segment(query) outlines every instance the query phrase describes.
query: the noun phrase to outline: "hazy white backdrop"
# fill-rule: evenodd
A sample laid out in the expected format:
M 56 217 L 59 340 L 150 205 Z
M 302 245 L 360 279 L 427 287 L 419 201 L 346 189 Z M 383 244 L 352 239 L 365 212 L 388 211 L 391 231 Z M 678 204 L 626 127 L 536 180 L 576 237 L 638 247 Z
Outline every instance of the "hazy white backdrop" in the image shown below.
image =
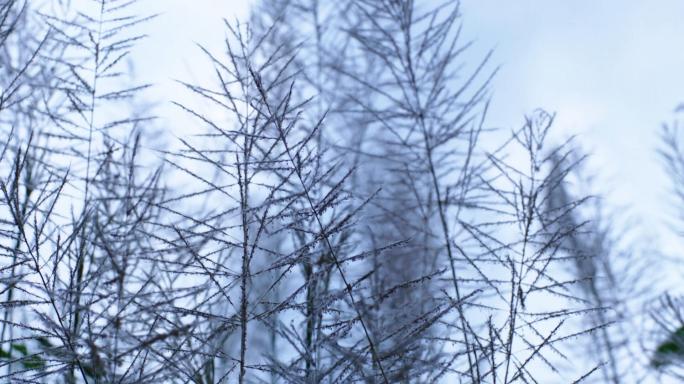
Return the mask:
M 502 65 L 494 86 L 495 90 L 489 123 L 498 126 L 510 126 L 521 115 L 539 106 L 557 113 L 557 128 L 564 135 L 578 134 L 581 142 L 592 153 L 591 168 L 598 176 L 597 182 L 609 205 L 636 218 L 645 236 L 662 238 L 661 248 L 676 251 L 677 247 L 666 223 L 674 214 L 668 194 L 670 186 L 656 154 L 662 123 L 673 121 L 675 108 L 684 101 L 684 1 L 657 1 L 617 0 L 531 1 L 463 0 L 465 30 L 470 38 L 476 39 L 478 49 L 495 48 L 494 60 Z

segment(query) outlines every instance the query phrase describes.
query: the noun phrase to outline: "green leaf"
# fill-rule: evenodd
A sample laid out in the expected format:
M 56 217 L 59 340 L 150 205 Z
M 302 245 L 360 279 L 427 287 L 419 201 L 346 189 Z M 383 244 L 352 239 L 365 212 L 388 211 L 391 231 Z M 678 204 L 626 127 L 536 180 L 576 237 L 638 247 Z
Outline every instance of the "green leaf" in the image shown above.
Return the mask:
M 657 368 L 670 364 L 673 361 L 679 359 L 684 359 L 684 325 L 670 335 L 667 340 L 661 343 L 656 349 L 654 356 L 651 361 L 651 365 Z
M 46 364 L 45 362 L 40 356 L 36 355 L 32 355 L 32 356 L 27 357 L 22 360 L 22 365 L 27 369 L 40 369 L 44 368 Z
M 82 362 L 82 368 L 86 375 L 93 378 L 98 378 L 102 377 L 106 374 L 105 373 L 103 368 L 98 366 L 94 366 L 90 364 L 83 364 Z
M 16 350 L 25 356 L 28 355 L 28 349 L 26 345 L 24 344 L 13 344 L 12 343 L 11 348 Z
M 45 349 L 50 348 L 54 347 L 53 346 L 50 342 L 48 338 L 43 336 L 38 336 L 40 337 L 36 337 L 36 341 Z
M 0 349 L 0 358 L 4 359 L 8 359 L 11 358 L 11 354 L 10 353 L 5 351 L 4 349 Z

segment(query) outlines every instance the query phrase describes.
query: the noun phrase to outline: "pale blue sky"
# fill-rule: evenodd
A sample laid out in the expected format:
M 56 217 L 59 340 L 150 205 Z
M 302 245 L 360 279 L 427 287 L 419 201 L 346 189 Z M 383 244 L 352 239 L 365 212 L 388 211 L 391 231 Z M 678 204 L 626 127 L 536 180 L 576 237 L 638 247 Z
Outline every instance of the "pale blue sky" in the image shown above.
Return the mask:
M 494 85 L 494 97 L 489 121 L 492 125 L 509 127 L 534 108 L 541 107 L 557 113 L 557 131 L 564 135 L 578 134 L 581 142 L 592 152 L 591 167 L 598 175 L 600 192 L 607 193 L 607 201 L 614 207 L 623 206 L 644 225 L 643 229 L 649 235 L 666 235 L 664 218 L 675 212 L 668 203 L 668 183 L 656 153 L 660 128 L 663 122 L 673 120 L 673 109 L 684 100 L 684 51 L 682 45 L 684 34 L 684 1 L 575 0 L 571 1 L 550 0 L 534 1 L 462 0 L 465 28 L 468 37 L 477 39 L 479 50 L 495 48 L 494 61 L 502 65 Z M 665 242 L 670 249 L 676 246 L 671 238 Z

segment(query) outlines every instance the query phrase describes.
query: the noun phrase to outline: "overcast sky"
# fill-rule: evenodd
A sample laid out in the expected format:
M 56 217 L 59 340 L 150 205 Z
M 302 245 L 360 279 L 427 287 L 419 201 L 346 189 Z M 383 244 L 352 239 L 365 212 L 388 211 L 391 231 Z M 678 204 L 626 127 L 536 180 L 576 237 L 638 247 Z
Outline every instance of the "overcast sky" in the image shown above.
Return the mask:
M 652 236 L 665 234 L 664 218 L 673 212 L 668 203 L 668 184 L 655 151 L 658 145 L 658 135 L 662 122 L 673 120 L 675 107 L 684 100 L 684 53 L 679 43 L 684 33 L 684 1 L 673 0 L 652 2 L 632 0 L 535 0 L 462 0 L 465 36 L 476 40 L 476 48 L 470 52 L 474 60 L 490 49 L 495 49 L 494 62 L 502 66 L 494 84 L 494 97 L 490 110 L 489 125 L 510 129 L 521 125 L 524 115 L 539 107 L 557 113 L 557 138 L 580 134 L 580 141 L 593 155 L 590 164 L 601 182 L 597 192 L 606 193 L 612 207 L 626 207 L 625 211 L 645 224 L 644 231 Z M 171 79 L 196 80 L 205 78 L 209 66 L 194 44 L 201 43 L 214 50 L 220 50 L 224 30 L 222 18 L 246 18 L 250 0 L 165 0 L 142 2 L 146 12 L 163 14 L 145 28 L 151 37 L 137 48 L 136 73 L 140 78 L 158 84 L 153 94 L 158 100 L 181 99 L 185 93 Z M 180 119 L 179 114 L 167 113 L 168 102 L 162 115 Z M 666 242 L 671 247 L 676 245 L 670 240 Z

